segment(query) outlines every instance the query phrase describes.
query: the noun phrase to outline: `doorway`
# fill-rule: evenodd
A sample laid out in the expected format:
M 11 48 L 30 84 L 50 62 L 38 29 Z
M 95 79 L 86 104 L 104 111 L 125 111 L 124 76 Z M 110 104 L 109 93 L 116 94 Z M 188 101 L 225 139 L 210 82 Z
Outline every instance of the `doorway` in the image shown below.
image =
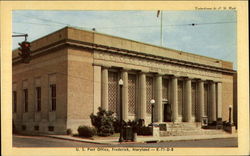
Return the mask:
M 172 121 L 171 118 L 172 115 L 171 106 L 167 101 L 165 104 L 164 102 L 164 113 L 163 111 L 164 115 L 163 113 L 164 118 L 164 122 L 171 122 Z

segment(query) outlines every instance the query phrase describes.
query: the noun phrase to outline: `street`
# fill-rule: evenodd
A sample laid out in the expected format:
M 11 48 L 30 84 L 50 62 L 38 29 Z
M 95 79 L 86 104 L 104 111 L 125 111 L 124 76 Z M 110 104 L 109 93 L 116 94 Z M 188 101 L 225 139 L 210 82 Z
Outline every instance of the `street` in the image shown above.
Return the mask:
M 13 135 L 13 147 L 91 147 L 96 146 L 100 147 L 96 144 L 86 143 L 74 141 L 71 141 L 60 139 L 51 138 L 47 137 L 39 136 L 27 136 L 17 135 Z
M 238 146 L 237 139 L 238 138 L 233 138 L 213 139 L 202 140 L 182 141 L 173 141 L 154 143 L 137 143 L 125 142 L 121 144 L 116 144 L 108 145 L 102 144 L 86 143 L 82 142 L 65 140 L 41 136 L 31 136 L 13 135 L 13 147 L 236 147 Z

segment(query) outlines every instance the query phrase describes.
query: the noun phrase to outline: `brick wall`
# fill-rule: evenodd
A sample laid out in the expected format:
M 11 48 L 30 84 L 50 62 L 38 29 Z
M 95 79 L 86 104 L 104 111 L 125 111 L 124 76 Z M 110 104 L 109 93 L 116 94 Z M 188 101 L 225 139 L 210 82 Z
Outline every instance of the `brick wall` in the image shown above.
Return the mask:
M 229 105 L 232 105 L 233 107 L 233 76 L 231 75 L 223 75 L 222 86 L 222 116 L 223 120 L 227 120 L 228 122 L 229 116 Z M 233 113 L 232 111 L 232 115 L 233 116 Z M 234 118 L 232 117 L 232 119 Z
M 41 57 L 30 60 L 32 61 L 28 64 L 17 64 L 13 66 L 13 81 L 16 85 L 17 97 L 17 113 L 15 113 L 14 117 L 15 122 L 20 130 L 21 125 L 27 125 L 27 131 L 34 130 L 34 125 L 40 125 L 40 131 L 45 132 L 49 130 L 47 126 L 55 124 L 49 121 L 49 114 L 50 108 L 49 101 L 48 96 L 49 98 L 49 84 L 48 80 L 50 74 L 54 74 L 56 77 L 57 93 L 57 104 L 56 117 L 60 124 L 55 127 L 55 131 L 61 131 L 61 127 L 65 127 L 66 113 L 66 98 L 67 84 L 66 86 L 67 74 L 67 53 L 66 49 L 63 49 L 55 51 L 50 51 L 50 54 L 41 56 Z M 35 107 L 35 79 L 40 79 L 41 93 L 41 112 L 36 112 Z M 22 93 L 23 85 L 23 80 L 27 80 L 28 97 L 28 101 L 29 109 L 27 113 L 24 113 L 24 106 L 22 101 L 23 99 Z M 35 115 L 39 116 L 40 120 L 34 122 Z M 27 118 L 26 122 L 21 120 Z
M 67 127 L 72 129 L 74 132 L 78 127 L 80 125 L 89 125 L 91 124 L 89 115 L 93 112 L 94 107 L 93 102 L 93 98 L 94 88 L 93 81 L 94 75 L 93 77 L 94 72 L 93 67 L 93 56 L 92 52 L 79 49 L 69 48 L 68 51 L 68 81 L 67 79 L 68 88 L 67 93 L 68 91 L 67 100 Z

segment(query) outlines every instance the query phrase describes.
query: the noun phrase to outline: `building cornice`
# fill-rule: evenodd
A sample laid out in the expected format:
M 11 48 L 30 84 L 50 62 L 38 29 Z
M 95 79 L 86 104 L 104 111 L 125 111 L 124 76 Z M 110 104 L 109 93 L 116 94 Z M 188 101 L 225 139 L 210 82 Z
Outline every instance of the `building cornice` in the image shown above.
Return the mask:
M 102 45 L 93 43 L 85 42 L 77 40 L 67 39 L 65 39 L 41 48 L 32 51 L 31 58 L 34 58 L 46 53 L 49 51 L 54 50 L 57 48 L 61 48 L 66 45 L 81 48 L 97 51 L 100 51 L 108 53 L 117 54 L 135 57 L 140 58 L 157 61 L 183 66 L 189 67 L 196 68 L 218 72 L 220 72 L 230 74 L 236 73 L 236 71 L 231 69 L 224 68 L 207 65 L 181 60 L 166 57 L 162 56 L 152 55 L 154 54 L 148 54 L 136 51 L 107 46 Z M 21 63 L 21 60 L 19 56 L 14 58 L 13 59 L 13 65 L 20 63 Z

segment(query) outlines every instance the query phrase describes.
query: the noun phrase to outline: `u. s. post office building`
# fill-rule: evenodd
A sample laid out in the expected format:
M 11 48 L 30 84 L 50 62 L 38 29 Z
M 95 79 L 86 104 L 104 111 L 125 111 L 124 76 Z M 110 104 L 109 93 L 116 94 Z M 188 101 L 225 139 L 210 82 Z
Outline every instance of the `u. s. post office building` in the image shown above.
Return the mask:
M 236 110 L 234 84 L 236 84 L 233 77 L 236 73 L 231 62 L 221 60 L 180 51 L 121 38 L 95 32 L 82 30 L 70 27 L 66 27 L 62 29 L 36 40 L 31 43 L 31 60 L 29 64 L 23 63 L 18 54 L 18 50 L 13 50 L 13 120 L 16 130 L 21 131 L 61 134 L 65 134 L 67 129 L 71 129 L 75 132 L 79 125 L 91 125 L 90 114 L 98 112 L 98 107 L 113 111 L 119 119 L 120 113 L 125 121 L 140 119 L 144 119 L 146 124 L 151 123 L 152 103 L 149 102 L 154 98 L 153 120 L 157 123 L 169 122 L 180 123 L 200 123 L 203 117 L 207 117 L 209 122 L 215 121 L 221 117 L 223 121 L 228 120 L 229 114 L 228 107 L 233 105 L 233 110 Z M 118 83 L 120 79 L 123 83 L 121 88 Z M 232 113 L 235 117 L 231 117 L 236 120 L 236 114 Z

